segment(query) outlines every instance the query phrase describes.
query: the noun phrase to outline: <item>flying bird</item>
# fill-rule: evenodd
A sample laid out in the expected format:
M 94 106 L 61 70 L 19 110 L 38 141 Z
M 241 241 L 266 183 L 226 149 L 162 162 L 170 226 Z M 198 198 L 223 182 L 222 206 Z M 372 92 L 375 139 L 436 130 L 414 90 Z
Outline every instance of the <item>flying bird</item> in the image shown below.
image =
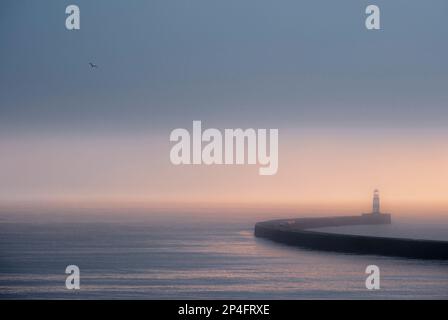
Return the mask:
M 93 68 L 98 68 L 98 65 L 95 64 L 91 62 L 89 62 L 90 67 Z

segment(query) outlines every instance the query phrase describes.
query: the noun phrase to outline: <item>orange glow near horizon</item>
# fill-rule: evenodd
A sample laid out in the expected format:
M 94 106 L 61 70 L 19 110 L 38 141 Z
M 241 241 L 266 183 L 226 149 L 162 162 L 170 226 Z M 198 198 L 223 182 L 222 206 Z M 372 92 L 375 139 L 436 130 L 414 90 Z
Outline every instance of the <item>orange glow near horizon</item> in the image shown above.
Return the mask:
M 169 160 L 170 144 L 166 136 L 146 137 L 79 139 L 57 138 L 36 140 L 30 139 L 0 141 L 2 148 L 7 156 L 0 158 L 0 202 L 4 204 L 33 202 L 122 206 L 134 206 L 177 209 L 193 208 L 237 208 L 276 210 L 318 212 L 356 212 L 369 210 L 373 188 L 380 188 L 383 211 L 416 213 L 427 212 L 448 215 L 448 168 L 448 141 L 440 135 L 410 137 L 405 133 L 379 136 L 347 133 L 303 133 L 290 131 L 280 132 L 279 170 L 276 176 L 258 176 L 258 166 L 173 166 Z

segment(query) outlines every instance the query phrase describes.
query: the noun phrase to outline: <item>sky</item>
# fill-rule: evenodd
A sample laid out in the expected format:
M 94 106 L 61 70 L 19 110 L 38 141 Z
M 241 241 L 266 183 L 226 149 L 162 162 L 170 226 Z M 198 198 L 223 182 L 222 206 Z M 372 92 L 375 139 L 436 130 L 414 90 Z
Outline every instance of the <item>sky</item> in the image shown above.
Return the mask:
M 76 1 L 21 1 L 3 0 L 0 6 L 0 203 L 43 201 L 103 202 L 118 205 L 131 202 L 175 207 L 215 205 L 290 207 L 308 211 L 322 210 L 351 211 L 368 210 L 373 189 L 380 188 L 385 209 L 403 212 L 436 212 L 448 215 L 448 138 L 448 81 L 447 2 L 443 0 L 417 1 L 244 0 Z M 201 120 L 206 128 L 279 128 L 279 170 L 276 176 L 258 176 L 258 166 L 173 166 L 169 160 L 169 133 L 176 128 L 191 128 L 193 120 Z M 374 3 L 381 8 L 381 30 L 369 31 L 364 27 L 365 7 Z M 65 6 L 76 3 L 81 9 L 81 30 L 69 31 L 65 28 Z M 100 65 L 97 70 L 88 67 L 90 61 Z

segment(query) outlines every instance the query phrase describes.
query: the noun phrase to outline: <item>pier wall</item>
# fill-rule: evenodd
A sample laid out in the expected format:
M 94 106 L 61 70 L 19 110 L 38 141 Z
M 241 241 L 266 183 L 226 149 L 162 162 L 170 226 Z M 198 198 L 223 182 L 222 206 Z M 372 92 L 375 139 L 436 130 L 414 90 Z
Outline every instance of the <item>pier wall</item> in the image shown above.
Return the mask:
M 389 224 L 392 221 L 390 215 L 383 214 L 381 216 L 365 215 L 359 216 L 312 218 L 306 218 L 278 220 L 274 220 L 256 223 L 254 232 L 256 237 L 266 238 L 277 242 L 309 249 L 357 254 L 368 254 L 401 257 L 423 259 L 448 259 L 448 241 L 439 241 L 393 238 L 353 235 L 336 234 L 323 232 L 316 230 L 307 230 L 315 228 L 337 226 L 360 225 Z

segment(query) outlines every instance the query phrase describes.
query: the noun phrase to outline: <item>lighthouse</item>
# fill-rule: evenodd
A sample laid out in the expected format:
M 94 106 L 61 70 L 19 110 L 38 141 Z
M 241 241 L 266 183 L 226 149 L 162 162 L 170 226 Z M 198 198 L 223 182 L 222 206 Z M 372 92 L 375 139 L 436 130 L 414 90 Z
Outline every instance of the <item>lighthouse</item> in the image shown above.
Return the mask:
M 382 213 L 380 209 L 380 199 L 379 190 L 375 188 L 373 195 L 372 207 L 372 211 L 369 213 L 363 213 L 362 216 L 364 220 L 374 224 L 390 224 L 391 222 L 391 214 L 387 213 Z
M 374 189 L 373 201 L 372 210 L 372 214 L 380 214 L 380 202 L 379 191 L 377 188 L 375 191 Z

